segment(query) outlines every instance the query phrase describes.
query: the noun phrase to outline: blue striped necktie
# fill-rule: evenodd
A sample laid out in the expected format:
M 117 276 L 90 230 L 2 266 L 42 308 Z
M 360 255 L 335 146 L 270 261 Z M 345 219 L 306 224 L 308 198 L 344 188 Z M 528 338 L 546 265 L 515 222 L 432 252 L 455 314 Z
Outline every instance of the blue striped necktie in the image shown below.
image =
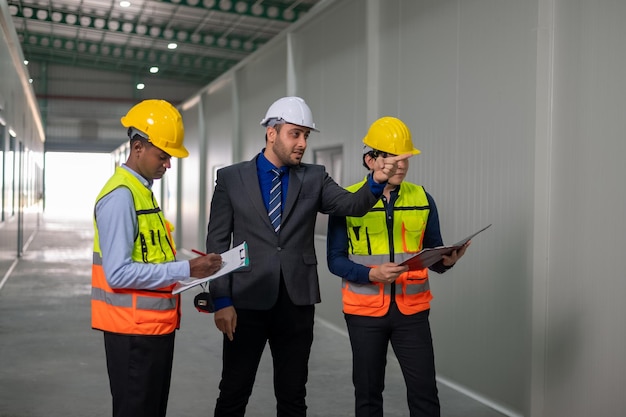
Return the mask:
M 282 187 L 281 180 L 282 172 L 277 169 L 271 169 L 275 176 L 272 180 L 270 192 L 269 210 L 268 213 L 269 217 L 275 232 L 278 233 L 280 228 L 282 211 L 281 204 L 282 206 Z

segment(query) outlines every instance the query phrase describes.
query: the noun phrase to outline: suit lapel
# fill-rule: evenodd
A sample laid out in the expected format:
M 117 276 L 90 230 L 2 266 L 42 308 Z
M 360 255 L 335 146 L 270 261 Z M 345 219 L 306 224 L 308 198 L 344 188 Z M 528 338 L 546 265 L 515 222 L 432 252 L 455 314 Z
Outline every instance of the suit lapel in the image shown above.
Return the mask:
M 305 169 L 301 164 L 296 167 L 291 167 L 289 173 L 289 186 L 287 192 L 287 197 L 286 199 L 282 217 L 283 221 L 286 221 L 296 202 L 299 194 L 301 190 L 304 178 Z
M 259 215 L 271 230 L 273 231 L 263 200 L 261 193 L 257 172 L 256 163 L 256 158 L 254 158 L 243 166 L 240 172 L 240 179 L 243 186 L 243 189 L 249 200 L 252 204 L 252 207 Z M 242 192 L 241 199 L 245 197 Z

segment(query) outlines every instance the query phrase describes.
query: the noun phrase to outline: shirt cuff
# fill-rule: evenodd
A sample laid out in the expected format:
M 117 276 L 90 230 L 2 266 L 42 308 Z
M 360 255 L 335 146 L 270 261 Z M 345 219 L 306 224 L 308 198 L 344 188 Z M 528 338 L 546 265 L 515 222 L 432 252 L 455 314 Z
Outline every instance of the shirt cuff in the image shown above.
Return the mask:
M 378 197 L 382 196 L 384 189 L 387 184 L 387 180 L 383 183 L 378 183 L 373 179 L 373 175 L 370 173 L 367 178 L 367 182 L 369 186 L 372 193 L 377 197 Z
M 232 299 L 229 297 L 220 297 L 213 300 L 214 301 L 215 311 L 221 310 L 222 309 L 233 305 Z

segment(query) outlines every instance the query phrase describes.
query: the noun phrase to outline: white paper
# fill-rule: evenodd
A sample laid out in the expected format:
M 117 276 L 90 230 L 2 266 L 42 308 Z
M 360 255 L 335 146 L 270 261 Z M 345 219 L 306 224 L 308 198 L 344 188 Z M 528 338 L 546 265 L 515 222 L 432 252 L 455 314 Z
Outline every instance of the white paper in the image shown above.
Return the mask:
M 221 254 L 223 265 L 215 274 L 202 278 L 190 278 L 179 281 L 173 289 L 172 294 L 176 294 L 191 288 L 232 272 L 249 264 L 248 252 L 247 247 L 247 243 L 243 241 L 243 243 Z

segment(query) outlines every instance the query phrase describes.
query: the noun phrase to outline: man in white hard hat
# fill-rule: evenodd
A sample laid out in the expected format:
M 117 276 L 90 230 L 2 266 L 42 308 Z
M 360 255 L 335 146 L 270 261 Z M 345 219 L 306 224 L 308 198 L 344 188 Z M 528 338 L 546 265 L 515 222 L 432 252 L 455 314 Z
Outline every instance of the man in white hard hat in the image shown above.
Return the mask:
M 212 202 L 207 237 L 207 251 L 220 253 L 244 241 L 248 244 L 250 263 L 248 267 L 213 281 L 209 287 L 215 306 L 215 325 L 224 333 L 222 380 L 215 410 L 215 417 L 244 416 L 264 347 L 269 342 L 274 364 L 274 384 L 278 416 L 306 416 L 305 399 L 309 355 L 313 339 L 314 305 L 321 301 L 317 270 L 317 259 L 314 247 L 314 232 L 317 213 L 360 216 L 366 213 L 380 198 L 388 178 L 394 175 L 399 161 L 410 157 L 411 153 L 377 160 L 378 169 L 370 175 L 362 188 L 354 193 L 344 190 L 327 173 L 323 166 L 302 163 L 310 131 L 317 131 L 310 109 L 303 99 L 296 97 L 283 97 L 271 105 L 261 123 L 265 130 L 265 148 L 250 161 L 239 163 L 219 170 Z

